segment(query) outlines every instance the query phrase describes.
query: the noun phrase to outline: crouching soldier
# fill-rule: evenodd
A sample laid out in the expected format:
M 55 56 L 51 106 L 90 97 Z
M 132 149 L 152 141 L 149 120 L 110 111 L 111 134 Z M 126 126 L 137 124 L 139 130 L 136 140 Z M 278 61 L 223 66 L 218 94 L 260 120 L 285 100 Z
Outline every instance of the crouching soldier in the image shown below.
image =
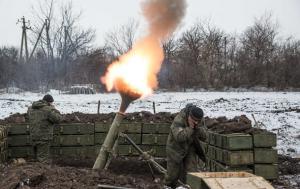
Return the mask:
M 43 97 L 43 99 L 35 102 L 33 102 L 32 106 L 28 108 L 27 115 L 28 120 L 30 124 L 30 133 L 34 148 L 34 157 L 37 161 L 45 163 L 51 163 L 50 154 L 50 144 L 53 138 L 53 128 L 54 124 L 61 122 L 62 117 L 59 111 L 54 108 L 53 104 L 54 100 L 51 95 L 48 94 Z
M 206 136 L 206 132 L 204 126 L 199 126 L 204 114 L 202 109 L 193 105 L 188 104 L 175 118 L 170 128 L 170 132 L 168 138 L 166 147 L 167 159 L 167 173 L 164 180 L 165 188 L 175 188 L 178 184 L 178 180 L 184 183 L 186 182 L 186 176 L 187 172 L 194 172 L 198 171 L 198 157 L 204 162 L 206 161 L 205 154 L 200 144 L 199 140 L 205 140 Z

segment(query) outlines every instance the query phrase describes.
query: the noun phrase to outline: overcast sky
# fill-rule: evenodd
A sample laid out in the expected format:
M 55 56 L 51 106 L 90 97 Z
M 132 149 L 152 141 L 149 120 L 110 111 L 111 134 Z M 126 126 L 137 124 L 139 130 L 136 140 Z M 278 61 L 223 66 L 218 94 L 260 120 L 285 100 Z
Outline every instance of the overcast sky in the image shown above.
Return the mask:
M 274 20 L 278 22 L 279 26 L 279 33 L 283 38 L 291 35 L 300 40 L 300 0 L 187 0 L 187 11 L 180 30 L 188 28 L 198 20 L 205 19 L 209 19 L 211 23 L 227 32 L 242 33 L 246 28 L 254 23 L 254 18 L 260 17 L 266 13 L 272 13 Z M 102 46 L 105 33 L 123 24 L 128 23 L 129 19 L 133 18 L 143 23 L 140 5 L 141 0 L 73 0 L 73 5 L 76 11 L 82 11 L 81 21 L 81 25 L 86 28 L 90 27 L 96 29 L 96 39 L 95 43 Z M 29 19 L 32 18 L 31 6 L 36 6 L 40 0 L 0 0 L 0 21 L 1 25 L 0 34 L 0 46 L 9 45 L 19 46 L 21 39 L 21 25 L 16 24 L 17 20 L 23 16 Z

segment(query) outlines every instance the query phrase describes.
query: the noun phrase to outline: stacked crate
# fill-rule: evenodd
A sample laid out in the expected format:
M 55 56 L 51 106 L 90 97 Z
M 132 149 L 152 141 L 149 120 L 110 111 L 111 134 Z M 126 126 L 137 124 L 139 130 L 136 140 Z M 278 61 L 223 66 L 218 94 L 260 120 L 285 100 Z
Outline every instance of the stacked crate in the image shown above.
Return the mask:
M 170 123 L 144 123 L 142 126 L 142 146 L 144 150 L 149 151 L 150 149 L 152 155 L 158 157 L 165 157 L 166 155 L 166 147 L 165 147 L 167 140 L 170 127 Z
M 51 146 L 51 151 L 52 155 L 56 158 L 73 157 L 78 159 L 95 157 L 94 142 L 95 144 L 94 127 L 94 123 L 65 123 L 59 124 L 54 126 L 54 134 Z
M 0 164 L 2 164 L 6 162 L 8 157 L 8 143 L 7 139 L 8 133 L 8 128 L 5 126 L 0 125 Z
M 220 134 L 212 132 L 208 132 L 207 143 L 202 142 L 202 145 L 206 151 L 207 155 L 207 169 L 214 172 L 233 171 L 244 171 L 255 174 L 259 176 L 262 176 L 267 179 L 276 179 L 278 174 L 277 165 L 277 151 L 272 148 L 272 147 L 276 146 L 276 136 L 275 134 L 263 132 L 259 134 L 246 134 L 240 133 L 226 134 Z
M 276 140 L 277 142 L 276 134 L 268 132 L 265 132 L 261 133 L 255 133 L 251 136 L 253 136 L 254 158 L 254 163 L 255 163 L 252 168 L 253 169 L 255 174 L 263 177 L 267 179 L 276 179 L 278 176 L 278 155 L 277 150 L 273 148 L 276 147 Z
M 10 124 L 8 128 L 8 156 L 10 159 L 13 158 L 32 158 L 34 153 L 31 140 L 30 133 L 30 125 L 27 123 L 17 123 L 13 124 Z
M 124 121 L 123 121 L 119 127 L 121 132 L 126 134 L 139 146 L 141 145 L 142 137 L 141 133 L 142 131 L 142 123 L 132 123 Z M 106 137 L 108 131 L 110 127 L 111 123 L 107 123 L 97 122 L 95 124 L 95 148 L 97 153 L 98 153 Z M 119 137 L 118 142 L 118 146 L 115 152 L 119 155 L 131 156 L 133 155 L 134 156 L 139 155 L 137 151 L 134 148 L 125 138 L 121 137 Z

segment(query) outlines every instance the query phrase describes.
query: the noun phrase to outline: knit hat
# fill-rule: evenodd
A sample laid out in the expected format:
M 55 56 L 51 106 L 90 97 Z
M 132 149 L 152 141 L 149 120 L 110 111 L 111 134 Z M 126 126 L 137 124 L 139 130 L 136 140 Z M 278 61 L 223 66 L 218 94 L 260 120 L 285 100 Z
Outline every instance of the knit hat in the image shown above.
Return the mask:
M 48 94 L 46 94 L 43 98 L 43 100 L 49 103 L 55 102 L 54 101 L 54 100 L 52 96 Z
M 198 107 L 194 106 L 192 107 L 191 107 L 189 115 L 195 120 L 199 121 L 203 118 L 204 114 L 202 109 Z

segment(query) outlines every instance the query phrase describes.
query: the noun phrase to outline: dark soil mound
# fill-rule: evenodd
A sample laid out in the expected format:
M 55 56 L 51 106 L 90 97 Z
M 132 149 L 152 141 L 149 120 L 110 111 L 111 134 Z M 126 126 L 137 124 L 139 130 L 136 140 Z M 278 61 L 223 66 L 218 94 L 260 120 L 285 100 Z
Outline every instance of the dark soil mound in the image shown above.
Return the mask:
M 154 182 L 151 175 L 149 175 L 149 169 L 147 169 L 145 162 L 138 161 L 135 159 L 126 159 L 126 165 L 124 162 L 125 160 L 115 160 L 113 161 L 109 170 L 95 171 L 90 168 L 53 165 L 52 166 L 35 162 L 31 162 L 20 165 L 11 164 L 4 167 L 0 172 L 0 188 L 3 189 L 26 188 L 34 188 L 38 189 L 42 188 L 46 189 L 53 188 L 67 189 L 74 188 L 78 188 L 95 189 L 98 184 L 102 184 L 115 186 L 119 186 L 131 188 L 155 189 L 162 188 L 162 183 L 160 178 L 158 182 Z M 161 175 L 156 175 L 156 178 L 163 176 Z M 131 165 L 133 166 L 126 166 Z

